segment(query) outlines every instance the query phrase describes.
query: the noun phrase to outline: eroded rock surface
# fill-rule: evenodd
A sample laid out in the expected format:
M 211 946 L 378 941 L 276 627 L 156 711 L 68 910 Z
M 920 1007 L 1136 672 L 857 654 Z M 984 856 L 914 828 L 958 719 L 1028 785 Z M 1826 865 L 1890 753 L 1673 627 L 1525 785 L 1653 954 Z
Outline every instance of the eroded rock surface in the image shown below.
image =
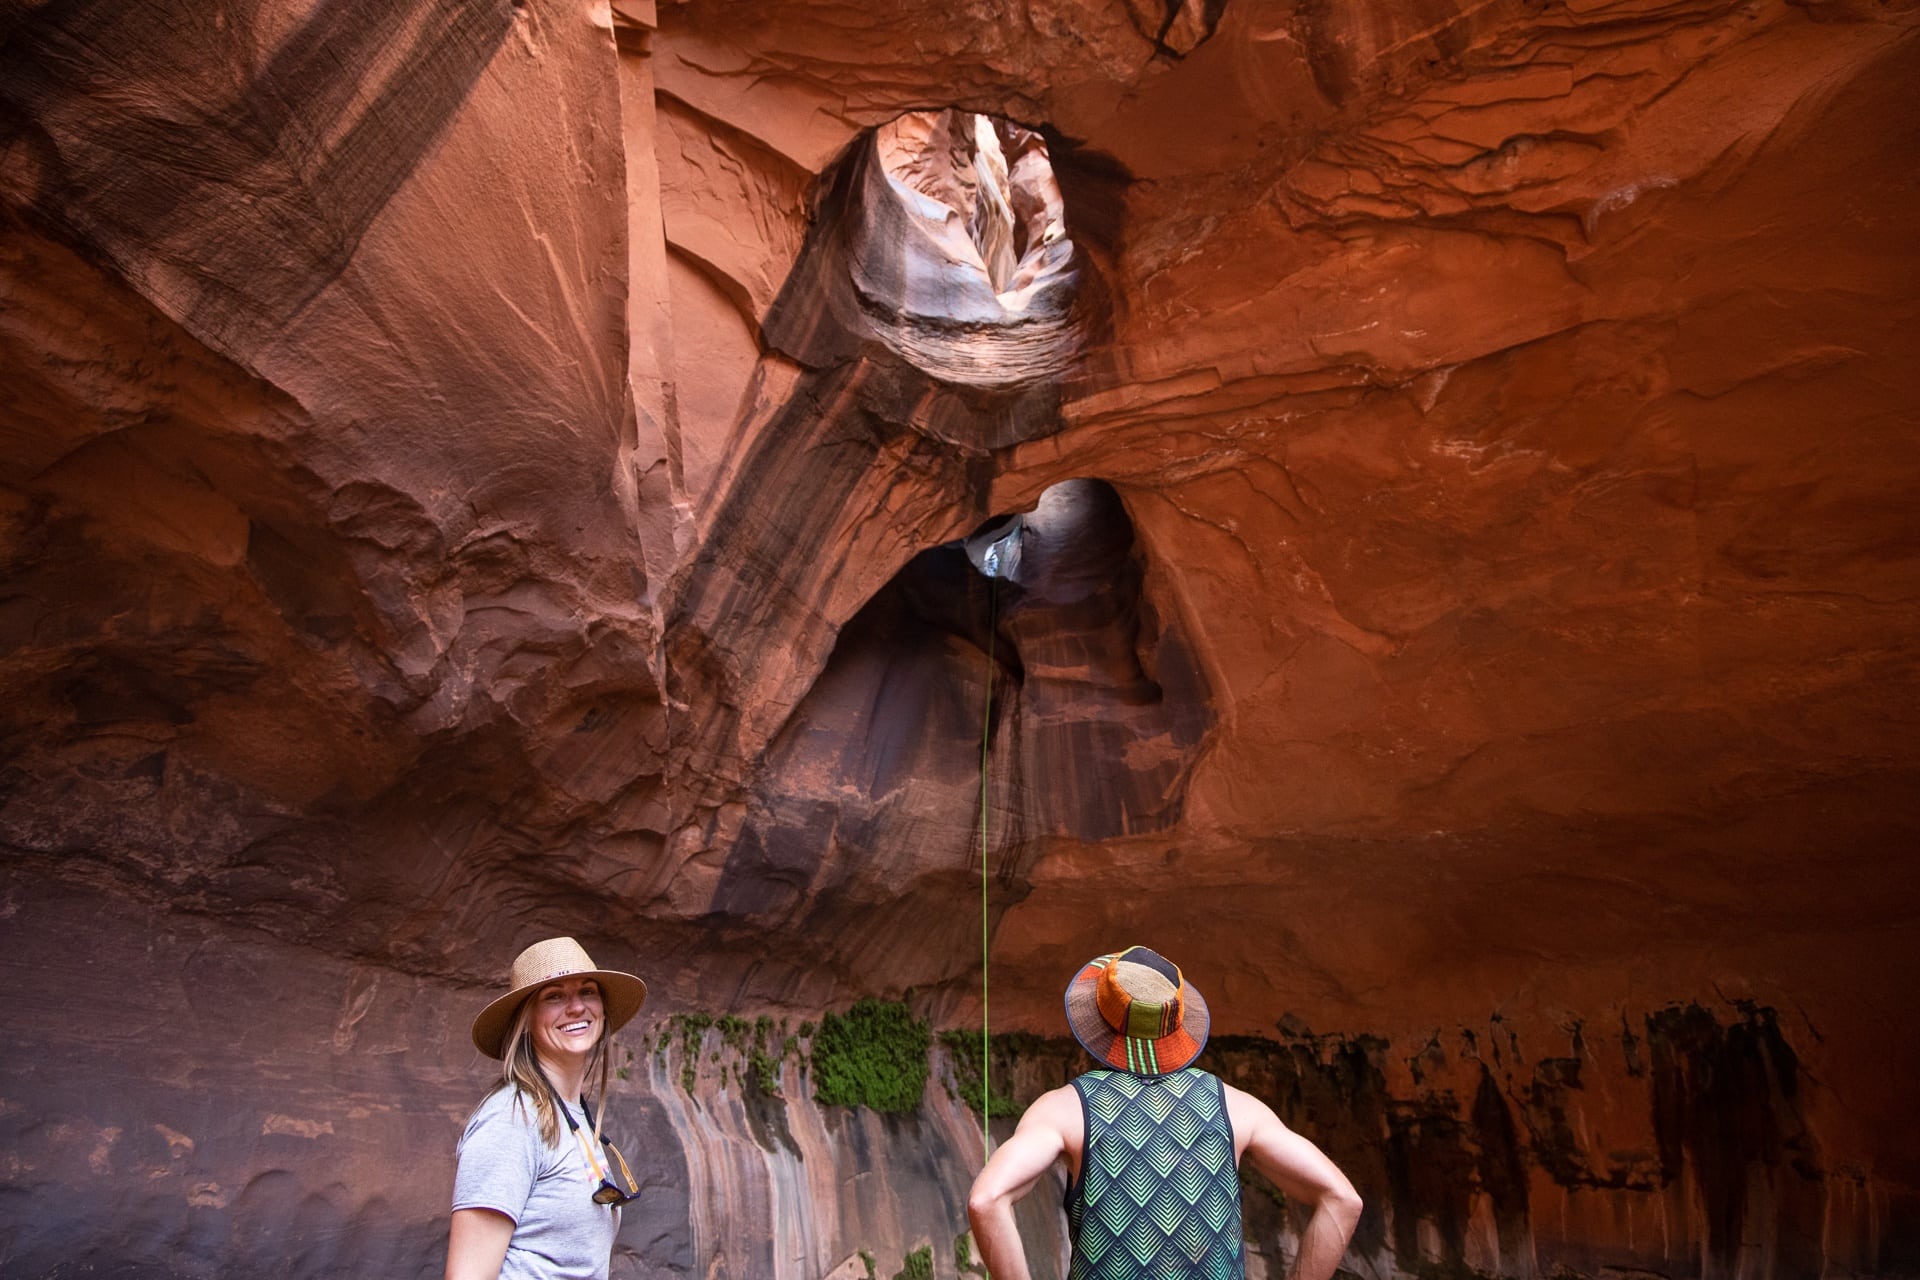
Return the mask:
M 1920 20 L 1910 3 L 1079 4 L 395 2 L 364 13 L 270 1 L 16 4 L 0 20 L 0 848 L 8 1048 L 0 1058 L 0 1271 L 435 1275 L 454 1137 L 486 1078 L 464 1026 L 518 946 L 556 931 L 648 976 L 655 996 L 615 1105 L 650 1182 L 624 1227 L 616 1274 L 815 1277 L 874 1253 L 885 1276 L 920 1246 L 951 1276 L 974 1144 L 950 1045 L 918 1114 L 815 1106 L 798 1049 L 769 1094 L 720 1034 L 668 1036 L 674 1014 L 809 1021 L 867 995 L 903 1000 L 940 1027 L 978 1026 L 981 868 L 989 881 L 994 1027 L 1057 1037 L 1059 986 L 1088 954 L 1139 940 L 1180 958 L 1220 1019 L 1216 1061 L 1352 1167 L 1372 1207 L 1348 1264 L 1364 1275 L 1898 1275 L 1920 1270 L 1920 1146 L 1901 1119 L 1920 1048 L 1902 982 L 1920 902 L 1916 369 Z M 1058 1041 L 1005 1042 L 1020 1098 L 1073 1070 Z M 1294 1229 L 1271 1204 L 1248 1217 L 1274 1275 Z M 1022 1211 L 1041 1255 L 1060 1245 L 1038 1200 Z

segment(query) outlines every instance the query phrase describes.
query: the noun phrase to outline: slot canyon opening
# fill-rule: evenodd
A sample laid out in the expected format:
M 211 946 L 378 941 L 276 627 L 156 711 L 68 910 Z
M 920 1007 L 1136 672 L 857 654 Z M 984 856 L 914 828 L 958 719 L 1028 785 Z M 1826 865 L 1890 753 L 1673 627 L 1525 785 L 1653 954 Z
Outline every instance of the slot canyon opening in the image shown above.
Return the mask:
M 882 169 L 898 198 L 960 262 L 971 261 L 986 277 L 997 300 L 1010 311 L 1023 308 L 1027 295 L 1055 261 L 1050 248 L 1067 239 L 1064 203 L 1043 135 L 998 117 L 956 109 L 907 113 L 876 129 L 873 142 Z
M 791 778 L 804 757 L 834 741 L 838 776 L 854 784 L 876 811 L 939 815 L 962 845 L 969 825 L 977 829 L 982 735 L 990 734 L 991 844 L 1004 879 L 1017 878 L 1048 835 L 1090 841 L 1167 829 L 1180 817 L 1188 775 L 1214 717 L 1201 666 L 1173 611 L 1160 607 L 1151 562 L 1118 491 L 1101 479 L 1079 478 L 1053 485 L 1027 511 L 996 515 L 967 536 L 924 550 L 908 562 L 846 625 L 825 670 L 774 747 L 773 774 Z M 870 855 L 885 860 L 894 841 L 841 812 L 837 830 L 866 829 Z M 982 724 L 989 651 L 994 683 L 991 725 Z
M 991 626 L 996 671 L 1006 676 L 992 732 L 1036 801 L 1032 813 L 1007 815 L 1015 830 L 1093 840 L 1163 829 L 1179 819 L 1187 775 L 1212 719 L 1208 692 L 1198 662 L 1170 615 L 1157 607 L 1150 585 L 1150 560 L 1119 492 L 1103 480 L 1077 477 L 1046 488 L 1030 510 L 993 518 L 967 538 L 925 554 L 922 560 L 959 555 L 967 561 L 969 629 L 978 647 Z M 997 723 L 1002 714 L 1012 723 L 1010 733 Z
M 873 131 L 871 144 L 879 190 L 868 190 L 851 270 L 863 310 L 880 320 L 875 332 L 886 345 L 918 368 L 946 382 L 985 387 L 1025 386 L 1059 377 L 1083 345 L 1087 319 L 1075 308 L 1087 264 L 1068 233 L 1065 204 L 1044 136 L 1010 121 L 957 108 L 907 113 Z
M 823 368 L 846 360 L 874 341 L 945 386 L 1017 393 L 1050 388 L 1068 371 L 1105 312 L 1097 271 L 1071 233 L 1064 190 L 1043 132 L 1003 119 L 958 108 L 908 112 L 866 133 L 823 178 L 813 231 L 763 327 L 767 342 L 804 364 Z

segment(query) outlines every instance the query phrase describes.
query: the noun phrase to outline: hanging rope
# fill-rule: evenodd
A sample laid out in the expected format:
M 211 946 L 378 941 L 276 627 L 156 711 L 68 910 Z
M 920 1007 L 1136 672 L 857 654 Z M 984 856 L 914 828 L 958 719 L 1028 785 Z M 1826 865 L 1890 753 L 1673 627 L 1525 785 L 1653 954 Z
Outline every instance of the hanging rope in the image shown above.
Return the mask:
M 990 1004 L 989 823 L 993 683 L 996 671 L 995 643 L 997 638 L 998 582 L 1002 576 L 1012 577 L 1019 562 L 1023 521 L 1015 515 L 998 536 L 984 547 L 979 568 L 989 581 L 988 635 L 980 771 L 981 943 L 982 960 L 981 1115 L 983 1162 L 991 1157 L 992 1145 L 990 1126 L 992 1101 L 991 1080 Z
M 990 1122 L 992 1097 L 990 1083 L 989 963 L 990 956 L 988 854 L 988 817 L 992 698 L 995 664 L 994 648 L 997 629 L 997 576 L 989 576 L 989 624 L 980 773 L 981 934 L 982 956 L 982 1037 L 981 1046 L 983 1162 L 991 1156 Z

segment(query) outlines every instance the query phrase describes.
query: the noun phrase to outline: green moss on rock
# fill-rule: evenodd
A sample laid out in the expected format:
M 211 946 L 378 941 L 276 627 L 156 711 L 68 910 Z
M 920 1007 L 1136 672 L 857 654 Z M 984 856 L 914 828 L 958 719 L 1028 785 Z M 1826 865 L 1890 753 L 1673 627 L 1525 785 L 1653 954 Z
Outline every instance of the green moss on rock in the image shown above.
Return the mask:
M 941 1033 L 940 1038 L 950 1057 L 955 1085 L 960 1099 L 978 1117 L 983 1113 L 984 1093 L 981 1065 L 981 1037 L 978 1032 L 969 1030 L 950 1030 Z M 990 1103 L 992 1117 L 1019 1116 L 1025 1104 L 1016 1099 L 1012 1087 L 1012 1068 L 1015 1061 L 1040 1039 L 1024 1032 L 992 1036 L 990 1048 L 994 1090 Z
M 713 1025 L 713 1017 L 703 1014 L 676 1014 L 670 1021 L 670 1033 L 677 1033 L 681 1042 L 682 1058 L 681 1085 L 686 1092 L 693 1092 L 696 1079 L 696 1066 L 701 1045 L 707 1029 Z
M 955 1237 L 953 1244 L 954 1259 L 957 1273 L 962 1276 L 975 1275 L 985 1278 L 989 1274 L 983 1262 L 976 1262 L 972 1256 L 972 1238 L 970 1232 L 963 1232 Z
M 811 1061 L 816 1100 L 827 1105 L 865 1106 L 880 1112 L 904 1113 L 918 1109 L 928 1076 L 929 1024 L 914 1018 L 904 1004 L 869 999 L 858 1002 L 844 1015 L 825 1014 L 812 1040 Z

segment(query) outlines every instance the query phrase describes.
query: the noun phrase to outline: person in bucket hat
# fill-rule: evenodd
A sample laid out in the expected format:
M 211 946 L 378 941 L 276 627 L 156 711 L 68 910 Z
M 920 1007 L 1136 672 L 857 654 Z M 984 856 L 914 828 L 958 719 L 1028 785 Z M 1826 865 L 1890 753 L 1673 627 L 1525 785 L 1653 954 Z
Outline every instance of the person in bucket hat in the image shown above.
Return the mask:
M 633 974 L 599 968 L 574 938 L 545 939 L 523 950 L 511 965 L 506 992 L 484 1006 L 472 1024 L 472 1042 L 480 1052 L 501 1062 L 501 1079 L 473 1113 L 458 1146 L 446 1280 L 559 1280 L 563 1277 L 608 1277 L 620 1206 L 638 1193 L 637 1183 L 620 1152 L 599 1133 L 606 1105 L 611 1035 L 634 1017 L 646 998 L 646 985 Z M 585 1099 L 586 1081 L 597 1076 L 598 1108 Z
M 1079 969 L 1065 990 L 1068 1028 L 1099 1065 L 1036 1100 L 1022 1117 L 1013 1136 L 995 1151 L 971 1187 L 968 1218 L 993 1280 L 1030 1280 L 1012 1208 L 1057 1162 L 1066 1162 L 1070 1280 L 1243 1280 L 1245 1269 L 1237 1169 L 1244 1160 L 1311 1213 L 1293 1269 L 1294 1280 L 1330 1280 L 1357 1223 L 1363 1204 L 1347 1178 L 1313 1143 L 1286 1127 L 1268 1105 L 1193 1065 L 1205 1046 L 1212 1020 L 1205 1000 L 1177 966 L 1150 948 L 1137 946 L 1097 957 Z

